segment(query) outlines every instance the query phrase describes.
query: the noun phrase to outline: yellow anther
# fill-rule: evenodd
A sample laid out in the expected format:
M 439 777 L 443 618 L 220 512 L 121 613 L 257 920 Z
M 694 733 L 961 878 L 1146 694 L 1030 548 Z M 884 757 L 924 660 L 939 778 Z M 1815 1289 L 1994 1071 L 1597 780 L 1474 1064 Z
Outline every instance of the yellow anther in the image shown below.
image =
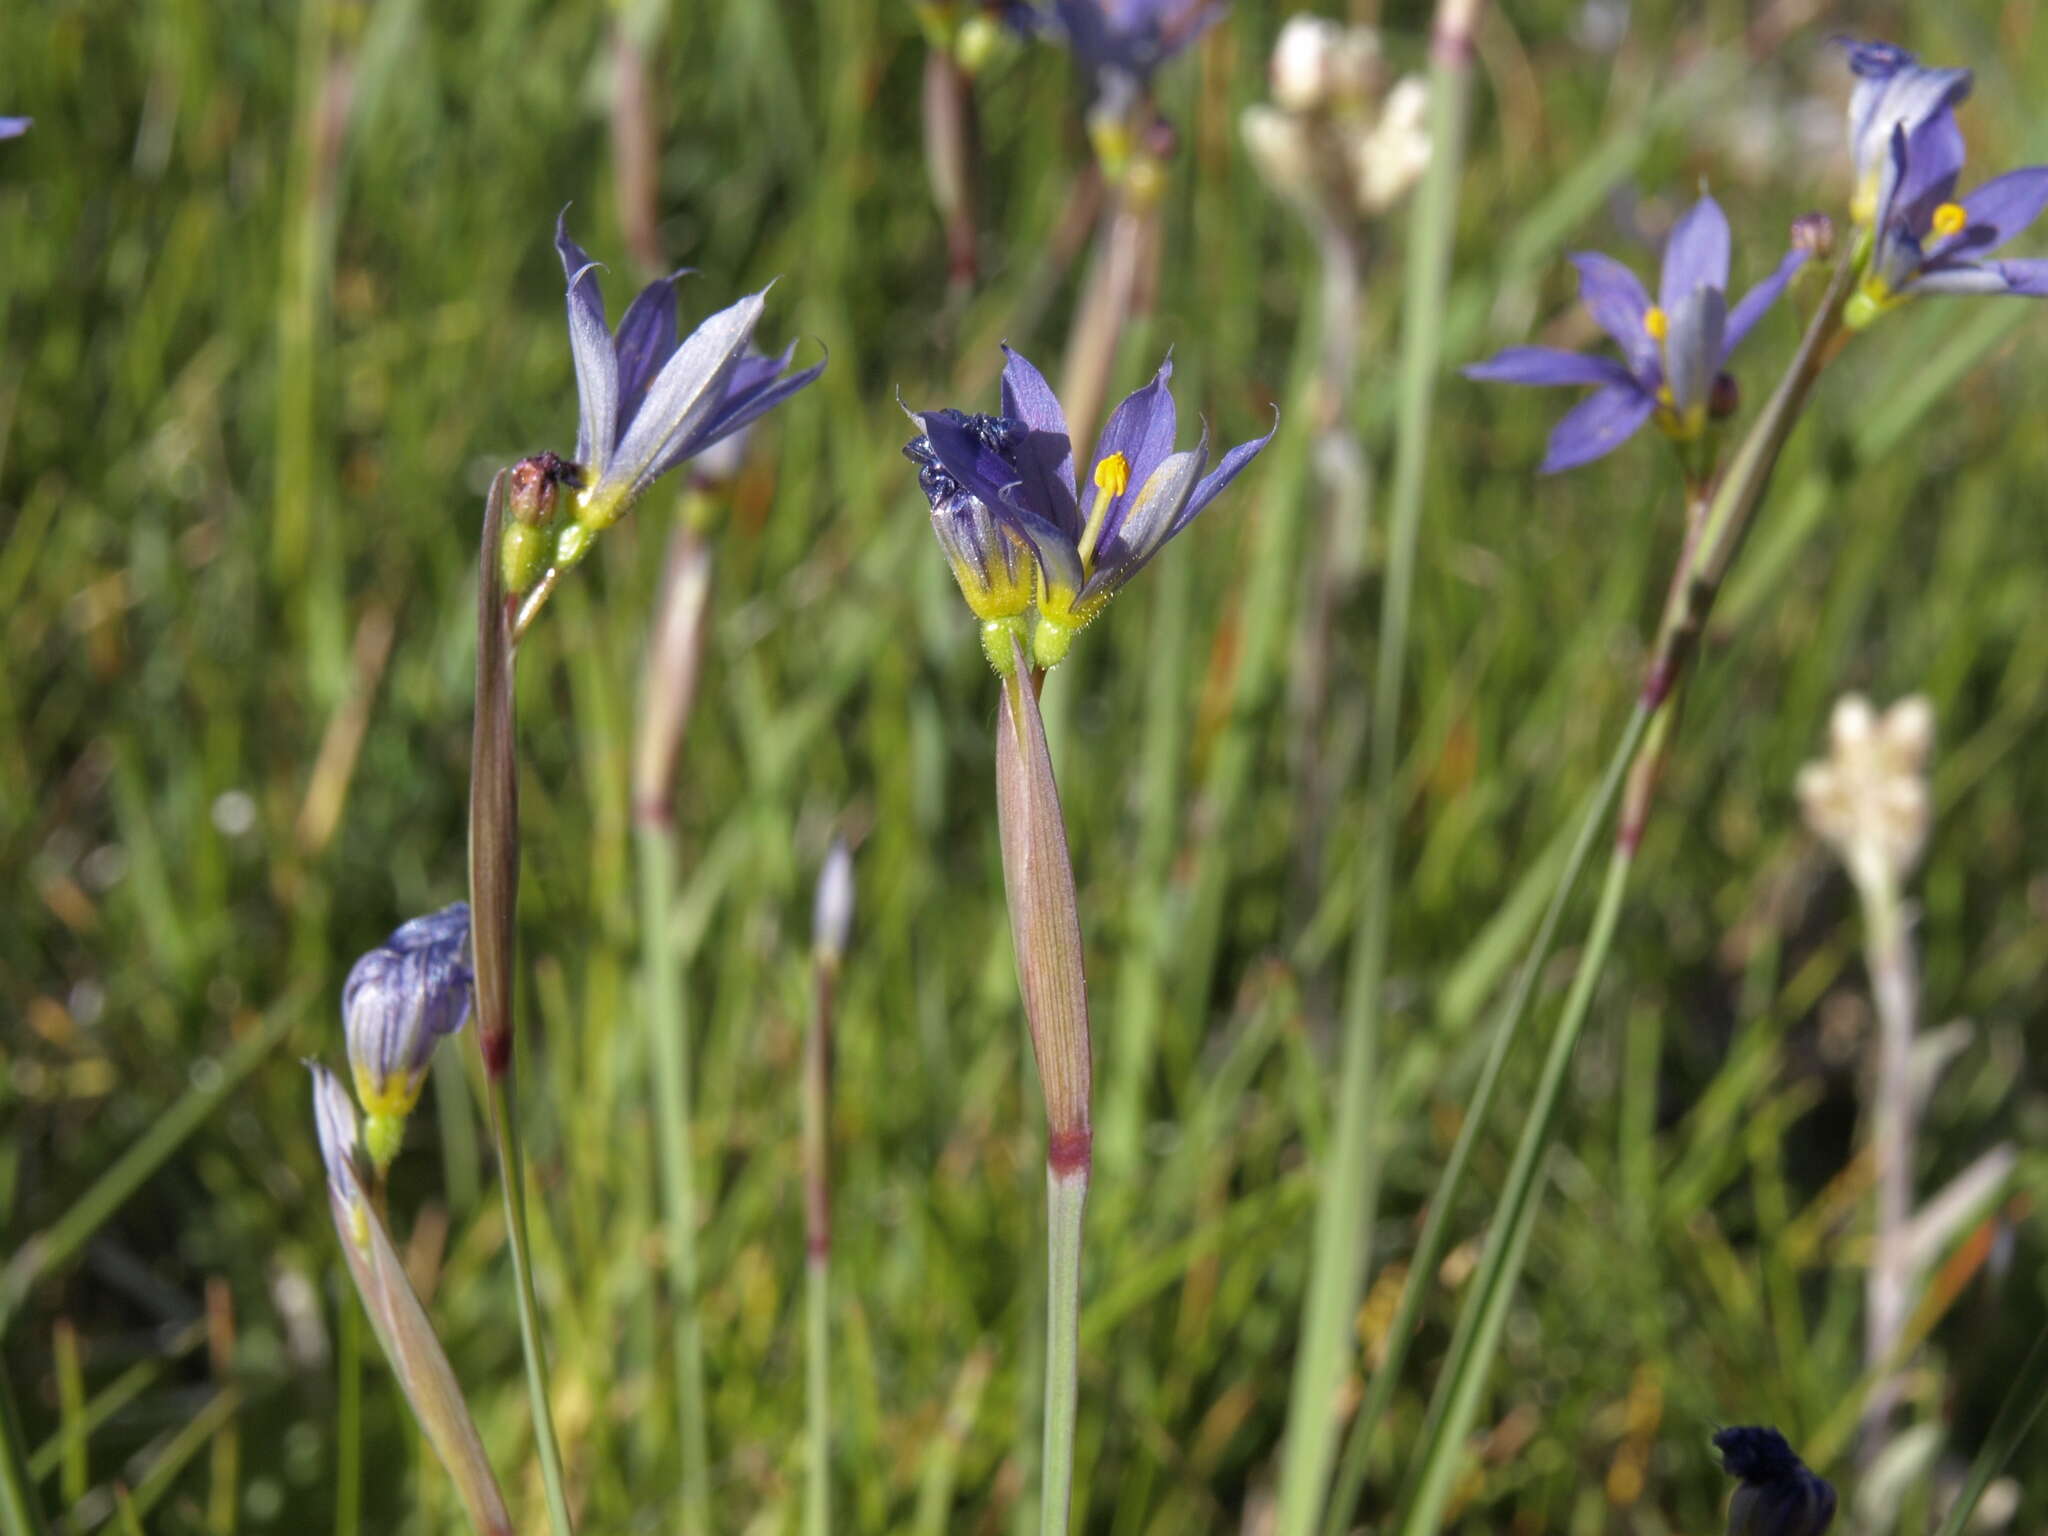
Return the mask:
M 1675 410 L 1675 397 L 1669 385 L 1660 385 L 1656 394 L 1658 404 L 1668 410 Z
M 1667 337 L 1669 325 L 1668 318 L 1664 310 L 1660 307 L 1652 306 L 1644 314 L 1643 323 L 1646 333 L 1654 340 L 1661 342 Z
M 1934 234 L 1943 238 L 1951 237 L 1963 231 L 1968 221 L 1967 211 L 1959 204 L 1954 202 L 1944 202 L 1932 214 L 1931 229 Z
M 1106 456 L 1095 465 L 1093 476 L 1095 486 L 1109 497 L 1120 496 L 1128 489 L 1130 475 L 1129 459 L 1122 452 L 1115 452 Z

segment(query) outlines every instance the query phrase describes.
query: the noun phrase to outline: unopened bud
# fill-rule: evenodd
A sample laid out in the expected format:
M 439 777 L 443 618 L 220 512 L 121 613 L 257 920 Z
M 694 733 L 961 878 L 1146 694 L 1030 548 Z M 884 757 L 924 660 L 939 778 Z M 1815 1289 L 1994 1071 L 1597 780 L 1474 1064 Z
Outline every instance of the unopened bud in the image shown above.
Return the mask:
M 1823 260 L 1831 256 L 1834 248 L 1835 233 L 1832 219 L 1823 212 L 1809 212 L 1795 219 L 1791 227 L 1791 243 L 1794 248 L 1802 251 L 1815 260 Z
M 1861 696 L 1850 695 L 1838 702 L 1830 722 L 1830 753 L 1826 760 L 1807 764 L 1798 775 L 1797 792 L 1807 824 L 1835 850 L 1859 885 L 1898 883 L 1917 865 L 1932 819 L 1925 767 L 1933 745 L 1934 721 L 1931 703 L 1919 695 L 1897 702 L 1880 717 Z
M 1308 113 L 1322 109 L 1331 93 L 1334 57 L 1344 44 L 1344 28 L 1337 21 L 1324 17 L 1299 13 L 1289 18 L 1278 34 L 1269 66 L 1269 83 L 1273 102 L 1285 111 Z
M 512 470 L 509 487 L 508 509 L 513 519 L 526 526 L 544 528 L 552 522 L 556 508 L 558 484 L 575 473 L 566 462 L 550 451 L 521 460 Z
M 1724 370 L 1715 376 L 1709 394 L 1708 406 L 1710 418 L 1717 421 L 1730 419 L 1740 407 L 1740 391 L 1736 380 Z
M 1241 133 L 1256 170 L 1275 192 L 1294 199 L 1313 200 L 1315 192 L 1314 154 L 1307 130 L 1297 117 L 1266 104 L 1247 106 L 1240 120 Z
M 1388 94 L 1379 119 L 1371 132 L 1356 142 L 1353 152 L 1356 198 L 1360 210 L 1369 216 L 1384 213 L 1418 185 L 1430 161 L 1431 145 L 1428 131 L 1429 89 L 1422 77 L 1408 76 L 1399 81 Z
M 851 855 L 843 839 L 835 839 L 821 868 L 814 901 L 814 949 L 821 962 L 836 966 L 844 954 L 849 938 L 855 903 L 855 888 Z

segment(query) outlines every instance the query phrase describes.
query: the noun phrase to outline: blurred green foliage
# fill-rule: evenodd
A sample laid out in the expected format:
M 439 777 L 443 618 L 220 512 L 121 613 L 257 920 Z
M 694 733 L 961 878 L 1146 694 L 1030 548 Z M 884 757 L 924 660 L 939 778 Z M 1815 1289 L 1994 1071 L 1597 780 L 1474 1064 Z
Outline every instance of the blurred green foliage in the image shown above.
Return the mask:
M 634 270 L 620 231 L 610 120 L 619 21 L 596 5 L 48 0 L 0 15 L 1 108 L 37 119 L 0 153 L 0 1230 L 18 1253 L 279 1005 L 296 1018 L 255 1069 L 10 1320 L 4 1362 L 34 1447 L 58 1425 L 73 1336 L 83 1391 L 127 1384 L 79 1460 L 46 1457 L 46 1506 L 113 1513 L 109 1488 L 150 1487 L 151 1530 L 306 1530 L 345 1501 L 334 1350 L 364 1347 L 321 1195 L 305 1082 L 295 1057 L 340 1049 L 336 996 L 349 961 L 402 919 L 462 893 L 475 538 L 483 490 L 498 466 L 574 438 L 552 218 L 572 202 L 579 238 L 608 263 L 615 315 Z M 994 690 L 899 456 L 896 403 L 992 402 L 1005 337 L 1056 368 L 1076 279 L 1048 236 L 1087 154 L 1068 62 L 1042 45 L 992 71 L 979 87 L 984 275 L 963 300 L 925 183 L 918 110 L 923 45 L 910 7 L 889 0 L 650 5 L 660 240 L 686 321 L 779 273 L 762 336 L 830 349 L 832 365 L 759 433 L 718 532 L 714 641 L 680 795 L 716 1490 L 722 1528 L 789 1529 L 802 1485 L 798 1067 L 810 883 L 833 829 L 859 836 L 857 932 L 844 976 L 834 1117 L 839 1506 L 847 1529 L 1009 1529 L 1029 1503 L 1042 1282 L 1036 1092 L 1016 1012 L 991 817 Z M 1790 781 L 1847 688 L 1931 694 L 1939 710 L 1938 827 L 1918 884 L 1928 1021 L 1970 1022 L 1930 1104 L 1915 1174 L 1924 1192 L 2002 1139 L 2026 1153 L 1907 1383 L 1951 1478 L 1994 1411 L 2012 1361 L 2041 1326 L 2043 1241 L 2024 1217 L 2046 1171 L 2047 1079 L 2027 1027 L 2048 1008 L 2048 718 L 2039 312 L 2019 301 L 1925 303 L 1887 320 L 1826 380 L 1720 613 L 1577 1073 L 1534 1245 L 1459 1517 L 1476 1528 L 1705 1530 L 1724 1486 L 1705 1440 L 1716 1423 L 1834 1438 L 1823 1469 L 1845 1479 L 1843 1407 L 1860 1380 L 1862 1177 L 1851 1159 L 1868 1019 L 1846 881 L 1799 826 Z M 1097 1010 L 1098 1071 L 1111 1078 L 1132 1001 L 1163 1010 L 1139 1166 L 1103 1180 L 1090 1214 L 1078 1499 L 1088 1530 L 1235 1529 L 1269 1487 L 1306 1264 L 1310 1170 L 1326 1135 L 1331 1020 L 1360 824 L 1378 530 L 1326 526 L 1290 435 L 1083 640 L 1051 685 Z M 1677 494 L 1647 437 L 1590 469 L 1537 481 L 1541 440 L 1562 398 L 1447 381 L 1440 395 L 1410 661 L 1381 1226 L 1364 1331 L 1391 1310 L 1391 1284 L 1476 1066 L 1483 1007 L 1528 895 L 1619 725 L 1674 548 Z M 1843 9 L 1782 32 L 1784 8 L 1638 6 L 1617 45 L 1599 27 L 1628 8 L 1542 0 L 1490 18 L 1448 319 L 1454 360 L 1537 336 L 1589 338 L 1561 253 L 1582 245 L 1648 264 L 1670 217 L 1706 178 L 1737 226 L 1737 283 L 1761 274 L 1809 206 L 1840 208 L 1838 27 L 1882 32 L 1980 77 L 1963 122 L 1983 175 L 2048 153 L 2032 111 L 2048 62 L 2032 8 Z M 590 1530 L 665 1529 L 677 1452 L 669 1407 L 625 789 L 646 613 L 674 500 L 667 490 L 606 538 L 524 649 L 523 1061 L 554 1402 Z M 1282 7 L 1249 1 L 1166 74 L 1165 113 L 1181 127 L 1150 347 L 1173 344 L 1184 408 L 1248 436 L 1273 401 L 1304 422 L 1300 358 L 1316 340 L 1314 247 L 1238 150 Z M 440 1066 L 395 1176 L 398 1228 L 511 1495 L 537 1518 L 502 1218 L 479 1167 L 474 1060 Z M 458 1517 L 379 1361 L 365 1367 L 362 1529 L 426 1532 Z M 1471 1246 L 1459 1248 L 1380 1439 L 1368 1510 L 1396 1493 Z M 1376 465 L 1389 425 L 1398 260 L 1369 278 L 1358 430 Z M 1286 616 L 1275 667 L 1247 686 L 1245 576 L 1278 541 Z M 1482 1141 L 1463 1230 L 1477 1240 L 1516 1125 Z M 1795 334 L 1775 315 L 1744 355 L 1744 387 L 1758 400 Z M 1409 0 L 1378 17 L 1396 62 L 1419 61 L 1427 11 Z M 231 1304 L 233 1349 L 209 1359 L 192 1324 Z M 1218 754 L 1248 750 L 1246 793 L 1218 800 Z M 2048 1487 L 2025 1472 L 2019 1525 L 2048 1518 Z

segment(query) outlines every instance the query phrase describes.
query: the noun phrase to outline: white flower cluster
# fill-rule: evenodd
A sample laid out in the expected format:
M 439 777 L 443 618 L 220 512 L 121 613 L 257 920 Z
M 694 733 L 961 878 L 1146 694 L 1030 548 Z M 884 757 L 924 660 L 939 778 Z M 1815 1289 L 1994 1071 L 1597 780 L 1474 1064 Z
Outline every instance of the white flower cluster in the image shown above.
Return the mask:
M 1900 700 L 1879 716 L 1863 696 L 1851 694 L 1838 701 L 1830 721 L 1829 758 L 1803 766 L 1795 785 L 1806 824 L 1835 850 L 1859 886 L 1868 889 L 1896 889 L 1917 864 L 1928 835 L 1931 813 L 1926 771 L 1934 736 L 1934 714 L 1930 702 L 1919 694 Z
M 1311 212 L 1354 221 L 1378 217 L 1407 195 L 1420 179 L 1429 159 L 1428 86 L 1419 76 L 1405 76 L 1388 88 L 1379 35 L 1369 27 L 1349 27 L 1326 17 L 1298 14 L 1289 19 L 1278 37 L 1269 67 L 1271 102 L 1247 108 L 1241 124 L 1245 142 L 1262 177 L 1278 192 Z

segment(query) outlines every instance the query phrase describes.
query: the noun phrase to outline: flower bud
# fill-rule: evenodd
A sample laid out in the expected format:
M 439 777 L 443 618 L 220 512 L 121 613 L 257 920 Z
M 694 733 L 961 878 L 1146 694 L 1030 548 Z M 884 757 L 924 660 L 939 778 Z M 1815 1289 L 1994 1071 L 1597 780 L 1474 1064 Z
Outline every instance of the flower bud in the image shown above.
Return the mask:
M 1810 212 L 1794 220 L 1791 227 L 1791 243 L 1793 248 L 1803 251 L 1815 261 L 1824 260 L 1832 255 L 1835 238 L 1833 221 L 1826 213 Z
M 855 889 L 851 856 L 844 839 L 835 839 L 821 868 L 814 903 L 814 950 L 821 962 L 836 967 L 845 951 L 854 914 Z
M 1381 214 L 1405 197 L 1420 182 L 1430 160 L 1431 146 L 1428 130 L 1429 86 L 1421 77 L 1409 76 L 1399 81 L 1388 94 L 1379 119 L 1371 132 L 1355 142 L 1352 153 L 1356 200 L 1361 211 L 1369 216 Z
M 1333 19 L 1299 12 L 1288 19 L 1279 32 L 1269 64 L 1269 88 L 1274 103 L 1284 111 L 1304 113 L 1319 111 L 1327 102 L 1331 94 L 1337 54 L 1345 47 L 1345 28 Z
M 1708 416 L 1715 421 L 1727 420 L 1736 414 L 1740 405 L 1740 392 L 1738 383 L 1729 372 L 1723 371 L 1716 374 L 1710 389 L 1708 401 Z
M 1034 599 L 1037 565 L 1031 550 L 981 499 L 957 483 L 940 462 L 927 436 L 920 435 L 905 446 L 903 455 L 919 466 L 919 484 L 930 502 L 932 525 L 965 600 L 978 618 L 1007 632 L 1019 628 Z M 1022 429 L 1001 417 L 979 416 L 964 419 L 968 429 L 996 445 Z
M 1255 104 L 1244 109 L 1239 128 L 1255 169 L 1274 191 L 1289 198 L 1313 203 L 1316 196 L 1316 158 L 1309 131 L 1298 117 L 1269 105 Z
M 342 1007 L 351 1072 L 365 1113 L 364 1139 L 372 1164 L 380 1175 L 387 1169 L 401 1142 L 405 1121 L 416 1104 L 435 1045 L 464 1024 L 470 1009 L 469 907 L 460 901 L 439 912 L 403 924 L 380 946 L 358 959 L 343 988 Z
M 1712 1442 L 1722 1455 L 1724 1472 L 1741 1480 L 1730 1501 L 1727 1530 L 1730 1536 L 1822 1536 L 1832 1522 L 1838 1501 L 1830 1484 L 1806 1467 L 1775 1428 L 1733 1427 L 1716 1432 Z

